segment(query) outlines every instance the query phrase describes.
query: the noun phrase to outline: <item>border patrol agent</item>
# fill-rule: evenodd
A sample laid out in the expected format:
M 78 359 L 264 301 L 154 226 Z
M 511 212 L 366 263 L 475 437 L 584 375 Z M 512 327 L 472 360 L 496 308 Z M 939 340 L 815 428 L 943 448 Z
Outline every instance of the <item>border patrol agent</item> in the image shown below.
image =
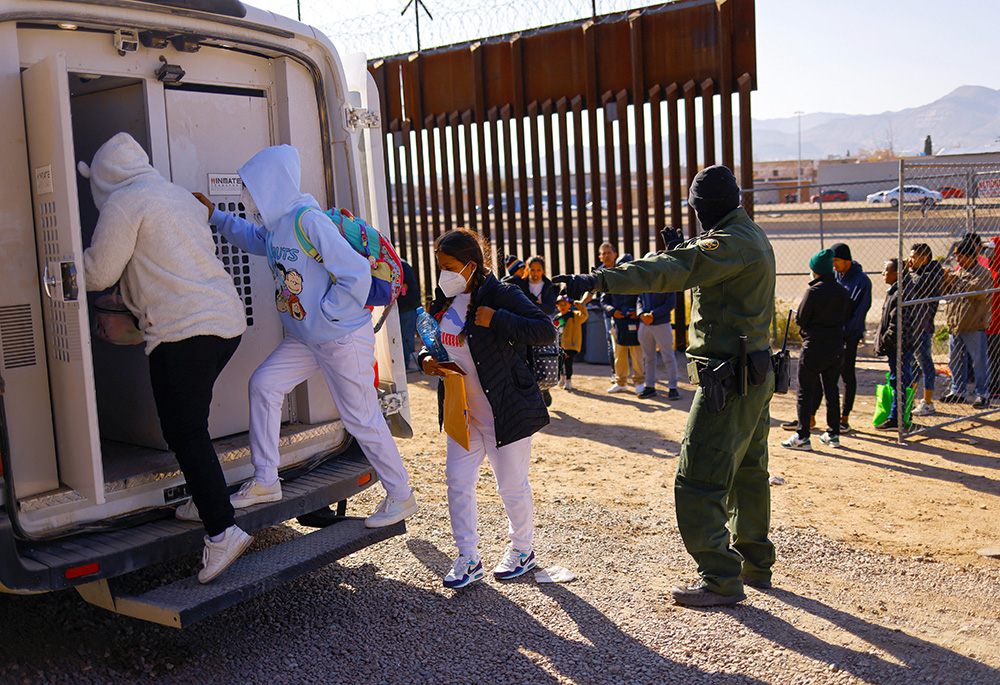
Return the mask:
M 769 330 L 774 313 L 775 257 L 768 238 L 740 206 L 739 188 L 730 169 L 714 165 L 699 172 L 691 185 L 688 199 L 705 231 L 698 237 L 682 241 L 677 230 L 667 229 L 668 251 L 618 267 L 584 275 L 557 276 L 553 281 L 565 283 L 571 299 L 588 290 L 616 293 L 671 292 L 692 289 L 689 356 L 689 374 L 697 385 L 682 443 L 675 485 L 677 523 L 686 548 L 697 562 L 700 582 L 673 588 L 671 594 L 678 604 L 698 606 L 732 604 L 745 599 L 744 584 L 762 588 L 769 587 L 776 552 L 768 536 L 770 513 L 768 463 L 769 403 L 774 389 Z

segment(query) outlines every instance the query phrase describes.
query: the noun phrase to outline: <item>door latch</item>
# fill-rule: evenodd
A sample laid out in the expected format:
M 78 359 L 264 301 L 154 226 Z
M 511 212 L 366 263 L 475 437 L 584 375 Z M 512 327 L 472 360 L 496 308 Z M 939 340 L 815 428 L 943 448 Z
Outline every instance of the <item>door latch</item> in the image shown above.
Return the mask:
M 77 301 L 79 296 L 79 288 L 76 264 L 71 262 L 51 262 L 45 265 L 43 272 L 42 282 L 46 294 L 50 299 L 61 302 L 70 301 Z

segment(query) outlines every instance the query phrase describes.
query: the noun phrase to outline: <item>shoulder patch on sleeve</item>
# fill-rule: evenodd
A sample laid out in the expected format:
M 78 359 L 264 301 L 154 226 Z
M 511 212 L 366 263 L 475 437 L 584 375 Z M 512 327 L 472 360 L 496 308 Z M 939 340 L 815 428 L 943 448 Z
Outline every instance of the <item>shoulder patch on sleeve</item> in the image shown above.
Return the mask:
M 703 238 L 698 240 L 696 244 L 700 248 L 709 251 L 717 249 L 719 246 L 719 241 L 714 238 Z

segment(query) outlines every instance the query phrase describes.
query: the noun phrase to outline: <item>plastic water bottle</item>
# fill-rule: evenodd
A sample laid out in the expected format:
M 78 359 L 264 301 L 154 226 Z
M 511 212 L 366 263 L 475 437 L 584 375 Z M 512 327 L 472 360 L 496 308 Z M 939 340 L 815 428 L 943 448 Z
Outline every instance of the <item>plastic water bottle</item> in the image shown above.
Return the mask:
M 439 326 L 437 321 L 420 306 L 417 310 L 417 315 L 416 328 L 425 345 L 432 356 L 439 361 L 448 361 L 448 354 L 440 341 Z

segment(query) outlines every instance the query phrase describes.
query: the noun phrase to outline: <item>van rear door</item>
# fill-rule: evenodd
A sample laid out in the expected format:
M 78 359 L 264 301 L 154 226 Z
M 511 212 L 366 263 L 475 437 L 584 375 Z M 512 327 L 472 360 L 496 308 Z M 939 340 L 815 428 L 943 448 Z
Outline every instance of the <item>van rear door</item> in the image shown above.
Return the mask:
M 42 305 L 51 398 L 60 480 L 97 504 L 105 503 L 104 484 L 94 393 L 94 382 L 88 314 L 85 302 L 81 237 L 66 58 L 64 53 L 58 52 L 34 64 L 22 73 L 22 88 L 25 111 L 32 114 L 25 119 L 39 270 L 43 277 Z

